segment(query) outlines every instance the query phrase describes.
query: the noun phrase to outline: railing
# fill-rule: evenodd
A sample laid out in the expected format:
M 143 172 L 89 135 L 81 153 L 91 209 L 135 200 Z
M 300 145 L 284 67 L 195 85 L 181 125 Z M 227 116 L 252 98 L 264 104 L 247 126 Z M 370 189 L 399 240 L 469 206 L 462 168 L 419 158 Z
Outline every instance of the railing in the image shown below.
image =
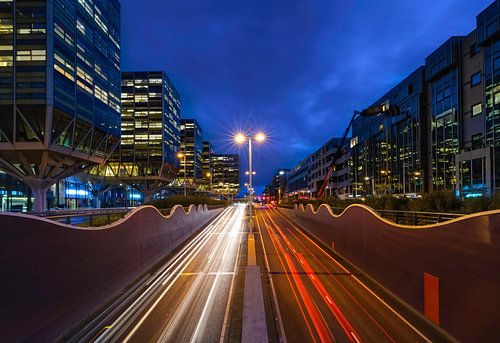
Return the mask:
M 378 210 L 374 209 L 381 217 L 391 221 L 398 224 L 419 226 L 423 225 L 434 224 L 443 222 L 458 218 L 464 216 L 464 214 L 447 213 L 429 212 L 408 211 L 390 210 Z M 339 215 L 346 209 L 342 207 L 332 207 L 334 214 Z M 289 208 L 293 208 L 293 205 L 279 205 L 279 207 Z
M 66 224 L 74 225 L 82 227 L 91 227 L 107 225 L 124 217 L 132 208 L 111 208 L 109 209 L 97 209 L 75 210 L 67 210 L 49 211 L 41 213 L 32 213 L 32 214 Z
M 429 212 L 408 211 L 390 210 L 378 210 L 374 209 L 381 217 L 391 221 L 398 224 L 419 226 L 423 225 L 434 224 L 447 221 L 464 216 L 464 214 L 447 213 Z M 344 208 L 336 208 L 332 208 L 335 214 L 339 214 L 344 211 Z
M 96 209 L 74 210 L 64 210 L 50 211 L 38 213 L 29 213 L 31 214 L 53 220 L 61 223 L 79 226 L 82 227 L 94 227 L 108 225 L 124 217 L 132 208 L 108 208 L 104 209 Z M 158 210 L 165 216 L 170 214 L 171 208 L 167 208 Z M 219 205 L 215 205 L 211 206 L 208 206 L 208 209 L 213 209 L 223 207 Z M 187 211 L 188 207 L 183 208 Z

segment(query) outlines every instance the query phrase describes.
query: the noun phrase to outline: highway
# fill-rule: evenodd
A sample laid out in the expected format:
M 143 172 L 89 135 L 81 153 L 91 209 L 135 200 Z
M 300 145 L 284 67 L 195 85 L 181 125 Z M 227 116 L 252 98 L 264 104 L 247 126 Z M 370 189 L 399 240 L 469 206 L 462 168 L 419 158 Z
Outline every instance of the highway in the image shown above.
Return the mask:
M 89 341 L 98 342 L 217 342 L 226 340 L 230 318 L 231 302 L 244 227 L 245 206 L 237 205 L 225 209 L 221 214 L 190 241 L 172 258 L 153 275 L 144 279 L 138 287 L 139 291 L 131 292 L 130 296 L 122 299 L 119 312 L 114 311 L 113 319 L 89 324 L 89 326 L 99 326 L 101 331 Z
M 331 256 L 307 236 L 295 225 L 276 210 L 257 210 L 257 227 L 260 233 L 265 269 L 271 289 L 269 293 L 274 298 L 274 314 L 277 319 L 276 329 L 282 341 L 297 342 L 432 342 L 430 338 L 420 331 L 393 308 L 386 303 Z

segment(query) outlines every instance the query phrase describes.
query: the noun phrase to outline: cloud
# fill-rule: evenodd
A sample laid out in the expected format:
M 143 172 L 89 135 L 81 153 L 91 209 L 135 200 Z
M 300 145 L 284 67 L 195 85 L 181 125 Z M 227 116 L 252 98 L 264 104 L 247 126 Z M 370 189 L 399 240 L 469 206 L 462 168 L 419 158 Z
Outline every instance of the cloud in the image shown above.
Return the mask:
M 270 133 L 270 141 L 256 150 L 256 184 L 262 186 L 269 182 L 274 171 L 279 168 L 292 166 L 332 137 L 341 135 L 354 109 L 360 109 L 369 105 L 423 63 L 426 56 L 452 35 L 466 34 L 474 28 L 476 15 L 489 4 L 491 0 L 453 0 L 408 2 L 396 0 L 290 1 L 220 1 L 185 0 L 181 1 L 146 0 L 122 2 L 122 61 L 124 70 L 165 70 L 182 96 L 182 117 L 196 117 L 203 127 L 205 139 L 213 140 L 219 152 L 241 151 L 230 143 L 231 129 L 246 126 L 249 116 L 255 125 L 264 128 Z M 246 158 L 242 158 L 244 171 L 246 167 Z

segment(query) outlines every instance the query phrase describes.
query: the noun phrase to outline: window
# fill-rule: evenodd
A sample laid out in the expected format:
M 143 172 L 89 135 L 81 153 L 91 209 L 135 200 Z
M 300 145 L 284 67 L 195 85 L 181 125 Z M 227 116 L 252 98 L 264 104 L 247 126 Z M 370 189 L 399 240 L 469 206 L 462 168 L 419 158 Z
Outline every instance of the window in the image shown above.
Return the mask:
M 16 60 L 19 61 L 45 61 L 45 50 L 18 50 L 16 56 Z
M 477 72 L 471 76 L 471 87 L 473 87 L 481 83 L 481 72 Z
M 481 133 L 476 134 L 472 135 L 471 139 L 472 141 L 472 149 L 474 149 L 481 148 L 483 139 L 483 134 Z
M 494 63 L 494 69 L 495 71 L 500 70 L 500 57 L 496 57 L 498 58 L 495 58 Z
M 411 84 L 408 85 L 408 93 L 409 95 L 413 94 L 414 90 L 414 86 L 412 82 Z
M 473 105 L 471 109 L 472 114 L 470 115 L 473 117 L 481 114 L 482 112 L 482 103 L 478 103 L 478 104 Z
M 475 42 L 472 46 L 471 44 L 470 51 L 470 56 L 471 58 L 475 56 L 479 53 L 480 53 L 480 49 Z

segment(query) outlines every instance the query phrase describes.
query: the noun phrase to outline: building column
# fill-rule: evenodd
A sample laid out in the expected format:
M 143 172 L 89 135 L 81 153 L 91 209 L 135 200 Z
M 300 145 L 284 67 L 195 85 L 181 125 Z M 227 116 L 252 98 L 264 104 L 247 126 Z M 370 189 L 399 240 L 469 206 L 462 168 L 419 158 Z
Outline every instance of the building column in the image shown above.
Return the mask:
M 149 202 L 150 202 L 150 201 L 152 197 L 156 192 L 154 191 L 144 191 L 143 194 L 143 205 Z
M 45 212 L 47 209 L 47 192 L 50 186 L 36 186 L 30 185 L 34 198 L 34 208 L 33 208 L 35 212 Z

